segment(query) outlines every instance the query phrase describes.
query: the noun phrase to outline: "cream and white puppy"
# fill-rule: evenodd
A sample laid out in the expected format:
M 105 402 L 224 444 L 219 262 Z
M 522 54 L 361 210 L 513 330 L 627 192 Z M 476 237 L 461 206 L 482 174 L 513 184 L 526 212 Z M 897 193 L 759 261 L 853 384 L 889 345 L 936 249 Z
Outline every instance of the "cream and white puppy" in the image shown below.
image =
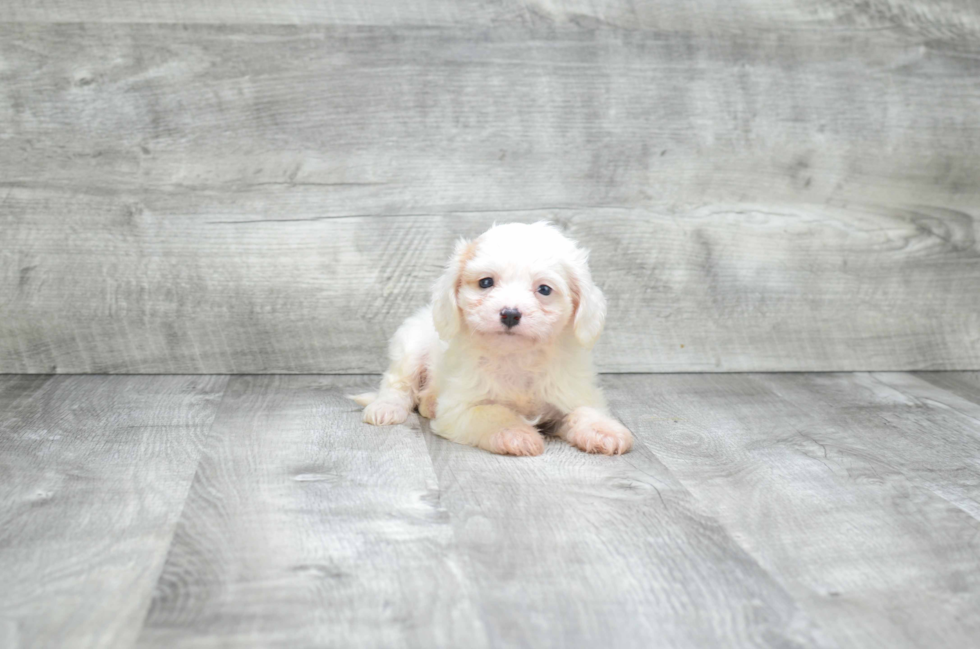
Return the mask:
M 544 451 L 543 429 L 588 452 L 612 454 L 626 453 L 634 443 L 630 431 L 610 416 L 592 365 L 591 349 L 603 329 L 606 310 L 605 297 L 592 281 L 587 262 L 588 253 L 547 223 L 523 224 L 515 223 L 495 226 L 473 241 L 460 240 L 445 270 L 434 286 L 432 304 L 403 322 L 390 343 L 390 367 L 383 377 L 379 392 L 352 397 L 364 408 L 363 421 L 374 425 L 402 424 L 416 405 L 421 415 L 431 419 L 432 430 L 448 439 L 503 454 L 536 456 Z

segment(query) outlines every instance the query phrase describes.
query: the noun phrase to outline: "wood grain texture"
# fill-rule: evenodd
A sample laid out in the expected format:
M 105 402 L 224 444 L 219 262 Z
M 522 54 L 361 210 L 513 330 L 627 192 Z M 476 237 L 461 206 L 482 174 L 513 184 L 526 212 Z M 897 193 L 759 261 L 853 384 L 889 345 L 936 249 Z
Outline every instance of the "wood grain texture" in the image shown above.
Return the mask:
M 848 432 L 842 454 L 855 453 L 892 467 L 899 467 L 905 479 L 917 487 L 928 489 L 980 520 L 980 404 L 960 397 L 941 387 L 904 373 L 877 373 L 850 375 L 811 376 L 801 379 L 790 378 L 779 381 L 779 392 L 782 397 L 803 402 L 803 398 L 829 412 L 822 420 L 829 426 Z M 874 413 L 869 427 L 866 414 L 869 410 Z M 852 427 L 859 427 L 861 436 L 851 432 Z
M 817 3 L 829 12 L 806 30 L 799 4 L 786 4 L 797 25 L 714 30 L 698 21 L 648 30 L 565 19 L 504 22 L 495 27 L 277 25 L 0 24 L 0 228 L 0 372 L 350 372 L 382 370 L 385 342 L 406 315 L 422 304 L 455 236 L 476 234 L 494 221 L 553 219 L 593 248 L 594 272 L 611 298 L 610 326 L 597 354 L 603 371 L 671 371 L 976 369 L 980 364 L 980 259 L 976 242 L 980 201 L 980 83 L 973 14 L 948 4 L 882 2 L 864 12 L 877 17 L 865 25 L 840 3 Z M 619 5 L 597 3 L 597 17 Z
M 870 375 L 799 375 L 696 375 L 609 377 L 611 403 L 644 443 L 762 566 L 772 573 L 801 606 L 841 646 L 882 647 L 911 646 L 972 647 L 980 630 L 980 522 L 962 507 L 963 498 L 949 496 L 953 485 L 976 490 L 978 430 L 967 426 L 968 411 L 949 417 L 949 402 L 966 409 L 963 401 L 948 393 L 935 401 L 905 396 Z M 924 390 L 922 381 L 892 374 L 890 381 L 911 381 Z
M 913 375 L 942 389 L 955 394 L 974 403 L 980 403 L 980 372 L 918 372 Z
M 537 458 L 504 458 L 435 438 L 414 416 L 407 425 L 380 429 L 364 425 L 345 393 L 363 389 L 377 377 L 247 376 L 0 376 L 0 647 L 538 647 L 972 647 L 980 630 L 980 525 L 975 509 L 980 481 L 980 404 L 938 385 L 970 386 L 977 373 L 623 375 L 602 377 L 613 409 L 639 436 L 634 452 L 615 458 L 589 456 L 553 440 Z
M 461 554 L 487 620 L 493 646 L 562 647 L 811 647 L 834 646 L 770 575 L 756 564 L 641 443 L 626 456 L 611 458 L 585 454 L 558 440 L 550 440 L 543 456 L 516 460 L 456 444 L 426 432 L 426 437 L 439 481 L 441 500 L 450 515 Z
M 142 623 L 200 454 L 225 383 L 226 377 L 42 377 L 0 376 L 0 645 L 8 649 L 51 647 L 131 647 Z
M 859 3 L 837 0 L 711 0 L 694 3 L 674 2 L 637 2 L 633 0 L 500 0 L 491 3 L 474 0 L 407 0 L 394 4 L 377 0 L 212 0 L 205 3 L 192 0 L 163 0 L 151 3 L 134 0 L 8 0 L 0 6 L 0 22 L 54 22 L 278 24 L 310 24 L 428 26 L 573 25 L 585 28 L 611 26 L 633 30 L 723 31 L 772 28 L 795 29 L 893 29 L 944 37 L 980 34 L 980 7 L 972 0 L 867 0 Z
M 403 428 L 370 428 L 360 422 L 360 409 L 343 396 L 352 387 L 351 378 L 301 377 L 233 377 L 213 428 L 213 434 L 194 480 L 138 646 L 375 647 L 483 646 L 486 634 L 456 556 L 453 536 L 422 437 Z

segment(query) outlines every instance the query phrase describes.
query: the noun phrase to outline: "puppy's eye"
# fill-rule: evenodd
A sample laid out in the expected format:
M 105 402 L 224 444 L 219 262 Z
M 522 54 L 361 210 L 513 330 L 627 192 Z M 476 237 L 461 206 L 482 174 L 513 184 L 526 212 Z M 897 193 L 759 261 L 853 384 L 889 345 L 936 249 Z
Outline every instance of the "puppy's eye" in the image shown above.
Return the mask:
M 495 284 L 493 278 L 487 277 L 479 280 L 479 284 L 480 288 L 486 289 L 491 287 Z
M 553 289 L 547 285 L 542 284 L 538 288 L 537 292 L 544 296 L 550 295 Z

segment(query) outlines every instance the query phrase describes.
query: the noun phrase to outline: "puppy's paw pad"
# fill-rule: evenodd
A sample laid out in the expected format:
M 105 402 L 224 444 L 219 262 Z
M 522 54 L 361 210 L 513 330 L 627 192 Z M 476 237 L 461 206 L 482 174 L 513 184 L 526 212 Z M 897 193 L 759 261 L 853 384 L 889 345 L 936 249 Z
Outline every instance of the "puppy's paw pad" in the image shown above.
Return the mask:
M 365 423 L 379 426 L 400 424 L 406 421 L 408 417 L 408 410 L 401 405 L 378 401 L 376 401 L 365 407 L 362 418 Z
M 518 456 L 534 456 L 541 455 L 544 450 L 544 439 L 538 431 L 531 427 L 524 428 L 506 428 L 493 434 L 489 441 L 489 450 L 495 453 Z
M 602 418 L 577 422 L 577 424 L 569 438 L 572 444 L 585 452 L 609 455 L 618 455 L 628 452 L 633 446 L 633 435 L 625 426 L 611 419 Z

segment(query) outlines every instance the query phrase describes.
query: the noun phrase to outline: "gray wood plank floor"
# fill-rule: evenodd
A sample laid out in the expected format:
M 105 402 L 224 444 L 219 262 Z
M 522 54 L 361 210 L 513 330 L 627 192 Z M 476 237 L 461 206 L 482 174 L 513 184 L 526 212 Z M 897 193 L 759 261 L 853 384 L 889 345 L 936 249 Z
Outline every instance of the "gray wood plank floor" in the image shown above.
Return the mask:
M 370 376 L 0 376 L 0 647 L 256 646 L 417 647 L 547 646 L 560 647 L 972 647 L 980 635 L 980 382 L 976 373 L 940 373 L 603 375 L 613 409 L 638 435 L 634 453 L 614 458 L 588 456 L 552 440 L 541 458 L 504 458 L 433 437 L 423 419 L 386 429 L 367 427 L 345 394 L 375 382 Z
M 133 645 L 148 607 L 227 378 L 200 376 L 0 376 L 0 647 L 112 647 Z

